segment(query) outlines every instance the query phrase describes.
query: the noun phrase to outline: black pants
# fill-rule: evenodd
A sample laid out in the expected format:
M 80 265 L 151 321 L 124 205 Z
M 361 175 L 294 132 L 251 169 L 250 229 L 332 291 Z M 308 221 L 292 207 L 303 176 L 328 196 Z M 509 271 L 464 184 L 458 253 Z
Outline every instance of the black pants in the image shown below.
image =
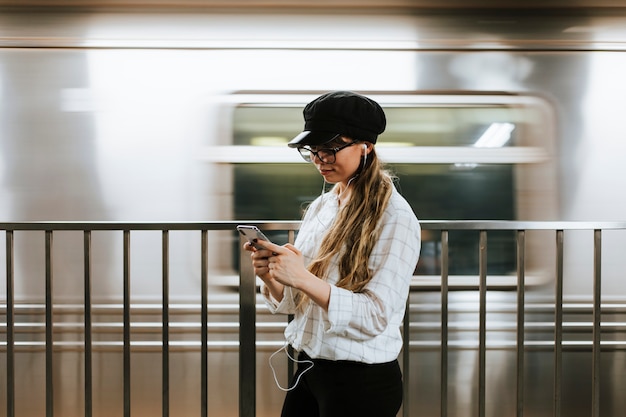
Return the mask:
M 283 407 L 281 417 L 395 417 L 402 403 L 402 374 L 397 360 L 381 364 L 369 364 L 347 361 L 334 361 L 313 359 L 314 366 L 304 374 L 295 388 L 287 393 Z M 295 382 L 299 374 L 310 365 L 305 363 L 299 365 L 293 380 Z M 301 353 L 298 360 L 311 360 L 306 354 Z

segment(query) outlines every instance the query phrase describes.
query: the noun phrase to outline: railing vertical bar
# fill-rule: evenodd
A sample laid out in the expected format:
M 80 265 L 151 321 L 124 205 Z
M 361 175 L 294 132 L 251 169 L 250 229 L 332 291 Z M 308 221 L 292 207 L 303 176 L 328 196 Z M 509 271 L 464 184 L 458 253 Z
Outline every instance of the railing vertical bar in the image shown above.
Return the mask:
M 162 417 L 169 417 L 169 230 L 163 230 L 162 233 Z
M 124 230 L 123 233 L 123 319 L 123 393 L 124 417 L 130 417 L 131 413 L 131 373 L 130 362 L 131 358 L 130 351 L 130 300 L 131 296 L 130 291 L 130 230 Z
M 403 336 L 402 351 L 402 362 L 403 384 L 403 392 L 402 413 L 403 417 L 409 417 L 410 413 L 410 392 L 409 388 L 410 384 L 410 366 L 409 362 L 410 350 L 410 292 L 405 303 L 405 312 L 402 327 Z
M 517 361 L 516 365 L 517 385 L 517 417 L 523 417 L 524 411 L 524 355 L 525 323 L 525 231 L 520 229 L 517 233 L 517 316 Z
M 449 334 L 448 330 L 449 316 L 448 304 L 449 300 L 449 232 L 446 230 L 442 230 L 441 235 L 441 327 L 441 349 L 440 354 L 441 358 L 440 381 L 441 386 L 440 391 L 440 406 L 441 408 L 440 413 L 441 417 L 447 417 L 448 413 L 448 350 Z
M 7 417 L 15 417 L 15 354 L 14 347 L 15 345 L 14 332 L 15 327 L 14 316 L 14 236 L 13 231 L 6 230 L 6 289 L 7 305 L 6 309 L 7 327 L 6 331 L 7 347 Z
M 45 286 L 46 344 L 46 417 L 52 417 L 54 413 L 54 405 L 53 366 L 53 234 L 52 230 L 46 230 L 45 235 Z
M 593 340 L 592 363 L 592 417 L 600 417 L 600 381 L 601 349 L 601 261 L 602 231 L 596 229 L 594 232 L 594 270 L 593 301 Z
M 553 401 L 554 417 L 561 417 L 562 381 L 562 352 L 563 330 L 563 266 L 564 258 L 563 254 L 564 236 L 563 230 L 557 230 L 556 235 L 556 271 L 555 294 L 555 324 L 554 337 L 555 341 L 554 356 L 554 397 Z
M 250 259 L 246 251 L 240 250 L 240 283 L 239 290 L 240 312 L 239 369 L 239 417 L 255 417 L 256 413 L 256 333 L 255 329 L 256 325 L 256 302 L 255 297 L 256 293 L 255 278 Z
M 202 230 L 201 233 L 201 417 L 208 417 L 208 327 L 208 230 Z
M 287 373 L 288 378 L 287 380 L 289 384 L 295 371 L 294 363 L 292 360 L 287 360 Z M 295 241 L 295 230 L 288 230 L 288 241 L 293 244 Z M 290 356 L 294 358 L 294 349 L 290 344 L 287 349 Z M 287 323 L 289 324 L 294 318 L 294 314 L 287 314 Z
M 92 363 L 92 311 L 91 288 L 91 231 L 85 229 L 84 234 L 84 353 L 84 379 L 84 391 L 84 407 L 85 417 L 91 417 L 93 410 L 93 396 Z
M 486 303 L 487 259 L 487 230 L 481 230 L 479 236 L 479 273 L 480 277 L 479 292 L 479 356 L 478 407 L 478 417 L 485 417 L 486 385 Z

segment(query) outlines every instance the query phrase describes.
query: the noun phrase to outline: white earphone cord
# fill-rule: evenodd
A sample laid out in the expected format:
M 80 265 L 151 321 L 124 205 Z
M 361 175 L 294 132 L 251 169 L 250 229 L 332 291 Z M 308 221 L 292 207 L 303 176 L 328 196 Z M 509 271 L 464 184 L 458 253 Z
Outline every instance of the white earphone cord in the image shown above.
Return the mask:
M 273 376 L 276 384 L 279 389 L 286 392 L 295 389 L 299 382 L 302 376 L 311 369 L 313 368 L 314 364 L 311 360 L 307 360 L 301 361 L 294 358 L 290 355 L 287 349 L 288 344 L 286 344 L 272 354 L 269 359 L 269 365 L 272 370 Z M 274 369 L 272 362 L 273 357 L 284 350 L 289 359 L 296 363 L 307 363 L 310 365 L 299 374 L 293 386 L 289 388 L 285 388 L 281 386 L 276 375 L 275 367 Z

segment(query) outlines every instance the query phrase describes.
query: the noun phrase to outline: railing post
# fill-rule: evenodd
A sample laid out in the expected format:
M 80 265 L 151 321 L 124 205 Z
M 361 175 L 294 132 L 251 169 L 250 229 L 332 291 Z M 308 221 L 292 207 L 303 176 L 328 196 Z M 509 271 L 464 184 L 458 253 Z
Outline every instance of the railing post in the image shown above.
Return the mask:
M 124 417 L 130 417 L 131 413 L 131 391 L 130 342 L 130 300 L 131 296 L 130 291 L 130 230 L 124 230 L 123 233 L 123 395 Z
M 479 234 L 479 274 L 480 278 L 479 287 L 479 359 L 478 402 L 478 417 L 485 417 L 485 405 L 486 397 L 485 393 L 486 385 L 486 306 L 487 280 L 487 230 L 481 230 Z
M 163 230 L 162 233 L 162 417 L 169 417 L 169 328 L 169 230 Z
M 561 417 L 561 412 L 562 373 L 562 349 L 563 329 L 562 325 L 563 317 L 563 265 L 564 259 L 563 252 L 564 234 L 563 230 L 557 230 L 556 235 L 556 268 L 555 297 L 555 315 L 554 346 L 554 398 L 553 403 L 554 413 L 554 417 Z
M 409 360 L 410 352 L 410 291 L 405 304 L 405 312 L 402 327 L 403 338 L 402 355 L 403 390 L 402 413 L 403 417 L 408 417 L 410 410 L 410 392 L 409 388 L 410 384 L 410 364 Z
M 240 328 L 239 351 L 239 417 L 255 417 L 256 413 L 256 322 L 256 291 L 255 278 L 249 256 L 247 251 L 240 250 L 240 266 L 239 270 L 240 276 L 239 294 L 240 302 Z
M 54 389 L 53 345 L 54 341 L 53 336 L 53 234 L 52 230 L 45 230 L 45 294 L 46 316 L 46 407 L 46 417 L 52 417 L 54 413 Z
M 7 328 L 7 359 L 6 367 L 7 371 L 7 417 L 15 417 L 15 372 L 14 329 L 15 327 L 14 316 L 14 236 L 13 231 L 7 229 L 6 234 L 6 290 L 7 304 L 6 308 Z
M 93 399 L 92 344 L 92 315 L 91 292 L 91 232 L 85 229 L 84 234 L 84 355 L 85 399 L 84 410 L 85 408 L 85 417 L 91 417 L 93 410 Z
M 594 273 L 593 296 L 593 338 L 592 361 L 592 417 L 600 417 L 600 386 L 601 352 L 601 252 L 602 234 L 601 230 L 594 230 Z
M 517 417 L 523 417 L 524 391 L 524 361 L 525 317 L 525 231 L 519 230 L 517 233 L 517 298 L 517 364 Z
M 208 230 L 202 230 L 201 233 L 201 417 L 208 417 L 208 359 L 208 350 Z
M 287 367 L 287 380 L 289 384 L 295 372 L 294 361 L 288 360 Z M 293 230 L 289 230 L 288 235 L 288 242 L 292 244 L 295 242 L 295 233 Z M 293 347 L 290 345 L 288 345 L 287 350 L 288 354 L 292 357 L 295 355 Z M 294 314 L 287 314 L 287 326 L 294 318 Z
M 449 301 L 449 257 L 449 232 L 446 230 L 442 230 L 441 235 L 441 318 L 441 343 L 440 354 L 441 358 L 440 373 L 441 384 L 440 403 L 441 408 L 440 413 L 440 417 L 447 417 L 448 413 L 448 349 L 449 335 L 448 331 L 449 315 L 448 303 Z

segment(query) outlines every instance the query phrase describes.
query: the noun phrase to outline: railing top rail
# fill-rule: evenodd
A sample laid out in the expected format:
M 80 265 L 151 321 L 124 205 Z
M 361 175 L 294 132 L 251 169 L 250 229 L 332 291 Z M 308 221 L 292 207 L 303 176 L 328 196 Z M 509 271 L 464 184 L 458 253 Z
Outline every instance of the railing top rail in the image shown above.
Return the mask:
M 72 231 L 95 230 L 206 230 L 230 230 L 235 231 L 238 224 L 254 224 L 267 230 L 297 230 L 300 225 L 300 221 L 173 221 L 71 221 L 34 221 L 32 222 L 0 222 L 0 230 L 28 230 L 39 231 L 52 230 L 56 231 L 61 230 Z
M 119 221 L 42 221 L 0 222 L 0 230 L 16 231 L 21 230 L 43 231 L 52 230 L 78 231 L 91 230 L 167 230 L 234 230 L 237 224 L 254 224 L 265 230 L 298 230 L 300 226 L 300 221 L 241 220 L 241 221 Z M 427 230 L 615 230 L 626 229 L 626 221 L 517 221 L 495 220 L 420 220 L 422 229 Z
M 613 230 L 626 229 L 626 221 L 517 221 L 495 220 L 421 220 L 422 229 L 435 230 L 599 230 Z

